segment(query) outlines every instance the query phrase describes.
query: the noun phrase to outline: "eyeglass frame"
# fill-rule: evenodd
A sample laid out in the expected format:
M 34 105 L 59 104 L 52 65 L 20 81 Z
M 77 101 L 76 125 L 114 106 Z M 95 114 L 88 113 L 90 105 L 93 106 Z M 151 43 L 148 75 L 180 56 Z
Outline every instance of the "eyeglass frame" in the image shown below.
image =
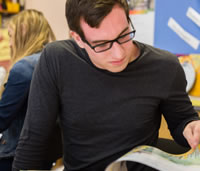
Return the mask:
M 108 50 L 112 48 L 114 42 L 116 42 L 121 45 L 122 44 L 123 44 L 131 40 L 135 37 L 135 34 L 136 30 L 133 25 L 130 18 L 128 18 L 128 20 L 130 23 L 133 30 L 130 32 L 123 35 L 121 35 L 116 38 L 112 40 L 107 41 L 103 43 L 98 44 L 94 46 L 91 45 L 85 38 L 84 36 L 82 39 L 83 43 L 84 42 L 92 49 L 97 53 L 100 53 Z M 104 50 L 98 51 L 95 50 L 96 47 L 101 46 L 105 44 L 108 44 L 106 43 L 110 43 L 110 47 Z M 129 35 L 133 34 L 133 37 L 124 42 L 122 42 L 122 43 L 117 40 L 121 38 L 122 38 L 128 35 L 131 34 Z

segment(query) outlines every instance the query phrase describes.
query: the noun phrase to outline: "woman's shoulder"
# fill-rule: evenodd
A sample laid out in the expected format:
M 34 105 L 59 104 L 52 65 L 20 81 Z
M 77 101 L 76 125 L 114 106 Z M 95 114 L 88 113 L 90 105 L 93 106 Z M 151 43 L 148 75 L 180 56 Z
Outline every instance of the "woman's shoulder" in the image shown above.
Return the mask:
M 10 71 L 10 74 L 8 75 L 15 76 L 26 77 L 30 77 L 32 74 L 34 68 L 40 56 L 40 53 L 36 53 L 38 54 L 33 54 L 29 56 L 27 56 L 23 58 L 14 64 Z
M 15 71 L 22 70 L 23 70 L 30 67 L 34 67 L 32 66 L 35 65 L 39 59 L 39 58 L 41 54 L 42 53 L 36 53 L 28 56 L 26 56 L 14 64 L 12 70 L 17 70 Z

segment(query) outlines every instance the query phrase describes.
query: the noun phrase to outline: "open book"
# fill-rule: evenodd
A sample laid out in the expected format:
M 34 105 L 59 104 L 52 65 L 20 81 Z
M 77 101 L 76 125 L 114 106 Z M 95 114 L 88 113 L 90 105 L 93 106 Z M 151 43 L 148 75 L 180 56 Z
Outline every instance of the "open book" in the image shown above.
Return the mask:
M 194 150 L 192 149 L 187 152 L 183 154 L 176 155 L 167 153 L 155 147 L 150 146 L 146 146 L 142 145 L 144 146 L 140 146 L 133 149 L 129 152 L 112 163 L 107 167 L 105 171 L 127 171 L 126 165 L 126 161 L 131 161 L 141 163 L 148 166 L 156 169 L 162 171 L 200 171 L 200 145 Z
M 131 161 L 141 163 L 148 166 L 156 169 L 162 171 L 200 171 L 200 145 L 194 150 L 192 150 L 192 149 L 187 152 L 183 154 L 176 155 L 167 153 L 155 147 L 142 145 L 133 149 L 129 152 L 110 164 L 106 169 L 105 171 L 127 171 L 126 165 L 126 161 Z M 52 170 L 56 171 L 63 171 L 64 167 L 63 165 L 55 169 Z M 26 170 L 22 170 L 20 171 L 24 171 Z M 36 170 L 32 170 L 30 171 L 34 171 Z

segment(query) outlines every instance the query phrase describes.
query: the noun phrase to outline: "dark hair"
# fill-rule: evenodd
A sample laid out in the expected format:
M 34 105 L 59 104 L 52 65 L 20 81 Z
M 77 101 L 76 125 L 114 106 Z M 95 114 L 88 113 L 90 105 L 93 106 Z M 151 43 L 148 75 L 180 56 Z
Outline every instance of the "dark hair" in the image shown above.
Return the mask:
M 84 34 L 80 26 L 80 21 L 82 17 L 86 23 L 91 27 L 96 27 L 97 29 L 104 18 L 106 16 L 110 13 L 113 7 L 117 4 L 123 8 L 126 14 L 128 20 L 129 14 L 129 8 L 127 2 L 127 0 L 67 0 L 66 2 L 66 6 L 65 13 L 69 28 L 70 28 L 70 30 L 74 31 L 79 34 L 79 35 L 82 39 L 84 38 Z

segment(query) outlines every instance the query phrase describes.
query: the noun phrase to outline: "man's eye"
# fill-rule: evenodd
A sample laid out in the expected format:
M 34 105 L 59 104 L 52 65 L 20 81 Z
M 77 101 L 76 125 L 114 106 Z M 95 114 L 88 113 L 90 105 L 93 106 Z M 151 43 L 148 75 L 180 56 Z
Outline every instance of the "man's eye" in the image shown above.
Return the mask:
M 121 36 L 120 35 L 119 39 L 125 39 L 130 36 L 128 35 L 130 34 L 126 34 Z
M 103 44 L 96 45 L 101 48 L 106 47 L 108 47 L 109 44 L 107 43 Z

